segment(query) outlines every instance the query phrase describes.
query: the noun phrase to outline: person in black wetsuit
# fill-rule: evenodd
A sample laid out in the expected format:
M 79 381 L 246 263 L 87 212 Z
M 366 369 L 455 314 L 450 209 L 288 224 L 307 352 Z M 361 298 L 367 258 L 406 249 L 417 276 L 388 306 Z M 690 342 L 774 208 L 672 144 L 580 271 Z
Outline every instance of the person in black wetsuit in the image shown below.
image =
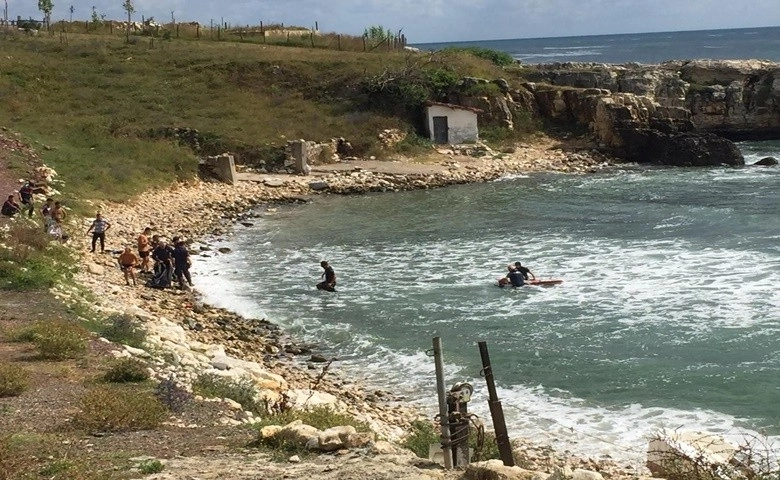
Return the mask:
M 179 240 L 175 245 L 172 255 L 175 269 L 174 274 L 178 281 L 181 289 L 184 289 L 184 284 L 185 278 L 188 285 L 192 288 L 193 284 L 189 270 L 191 262 L 189 253 L 187 249 L 184 241 Z
M 507 267 L 509 273 L 503 278 L 499 279 L 499 287 L 507 286 L 520 287 L 525 284 L 525 277 L 522 272 L 517 269 L 514 265 L 510 265 Z
M 324 270 L 322 277 L 324 277 L 323 281 L 317 284 L 317 290 L 324 290 L 332 292 L 335 292 L 336 280 L 336 275 L 334 269 L 329 265 L 327 261 L 322 261 L 320 265 L 321 265 Z
M 173 260 L 173 248 L 167 245 L 164 239 L 160 239 L 155 249 L 153 250 L 152 257 L 155 261 L 154 272 L 153 276 L 146 285 L 153 288 L 167 288 L 171 286 L 174 271 Z
M 514 263 L 515 270 L 516 270 L 523 275 L 524 280 L 529 280 L 529 273 L 531 277 L 531 280 L 536 280 L 535 275 L 527 268 L 523 266 L 522 265 L 520 261 Z

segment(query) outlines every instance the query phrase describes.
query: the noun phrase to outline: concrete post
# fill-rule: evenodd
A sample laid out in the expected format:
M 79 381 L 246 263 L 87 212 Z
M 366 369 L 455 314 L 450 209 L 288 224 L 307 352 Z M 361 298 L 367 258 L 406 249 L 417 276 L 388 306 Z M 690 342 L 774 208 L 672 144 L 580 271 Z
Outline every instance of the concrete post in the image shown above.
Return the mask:
M 214 166 L 216 175 L 224 182 L 233 185 L 237 184 L 237 172 L 236 172 L 234 159 L 232 155 L 223 154 L 214 158 L 215 164 Z
M 302 140 L 296 140 L 291 142 L 290 141 L 291 153 L 293 160 L 293 166 L 296 173 L 306 175 L 310 172 L 310 168 L 308 165 L 308 145 L 306 141 Z

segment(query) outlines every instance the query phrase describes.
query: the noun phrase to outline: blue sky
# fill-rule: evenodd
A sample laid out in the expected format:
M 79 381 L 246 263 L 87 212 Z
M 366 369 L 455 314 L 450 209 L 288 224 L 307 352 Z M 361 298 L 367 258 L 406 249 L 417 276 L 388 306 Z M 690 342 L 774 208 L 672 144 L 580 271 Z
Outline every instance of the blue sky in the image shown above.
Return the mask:
M 780 26 L 780 0 L 477 0 L 273 0 L 257 1 L 235 0 L 133 0 L 137 18 L 153 16 L 158 20 L 170 21 L 172 10 L 178 21 L 197 21 L 208 24 L 212 18 L 217 22 L 221 19 L 232 24 L 284 23 L 288 25 L 311 26 L 317 21 L 321 30 L 361 35 L 366 26 L 379 24 L 394 31 L 402 29 L 410 43 L 447 41 L 582 35 L 771 26 Z M 75 8 L 74 18 L 88 19 L 93 5 L 108 18 L 123 18 L 122 0 L 54 1 L 53 20 L 68 18 L 70 4 Z M 17 15 L 39 17 L 36 0 L 7 0 L 9 18 L 14 19 Z

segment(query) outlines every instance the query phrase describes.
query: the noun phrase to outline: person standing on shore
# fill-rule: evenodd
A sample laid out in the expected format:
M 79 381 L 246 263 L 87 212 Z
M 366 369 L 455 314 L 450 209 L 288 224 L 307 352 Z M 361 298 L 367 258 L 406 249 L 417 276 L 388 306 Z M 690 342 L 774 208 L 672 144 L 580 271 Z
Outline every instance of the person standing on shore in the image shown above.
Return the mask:
M 327 261 L 322 261 L 320 264 L 324 271 L 322 275 L 325 280 L 317 284 L 317 290 L 325 290 L 331 292 L 336 292 L 335 288 L 336 284 L 336 275 L 334 269 L 329 265 Z
M 88 235 L 91 231 L 93 232 L 91 246 L 91 253 L 95 253 L 96 245 L 97 241 L 100 240 L 101 253 L 105 253 L 105 234 L 111 226 L 111 224 L 103 218 L 101 213 L 97 213 L 95 219 L 92 223 L 87 232 Z
M 66 214 L 60 201 L 56 201 L 52 210 L 51 211 L 51 216 L 53 221 L 61 228 L 62 224 L 66 217 Z
M 187 249 L 184 241 L 179 240 L 175 243 L 175 247 L 172 254 L 175 268 L 174 274 L 178 281 L 181 289 L 184 289 L 184 279 L 191 288 L 193 285 L 189 270 L 191 263 L 189 251 Z
M 149 237 L 152 231 L 150 227 L 146 227 L 143 232 L 139 236 L 137 242 L 138 250 L 138 254 L 141 260 L 141 269 L 142 273 L 147 273 L 151 272 L 150 258 L 152 247 Z
M 27 181 L 19 190 L 19 197 L 23 210 L 28 212 L 28 218 L 32 218 L 34 210 L 33 199 L 33 195 L 35 186 L 34 183 Z
M 48 198 L 44 204 L 41 209 L 41 214 L 43 221 L 44 226 L 44 230 L 47 234 L 50 231 L 52 222 L 52 212 L 54 205 L 54 201 L 52 198 Z
M 139 262 L 138 256 L 132 251 L 130 246 L 126 246 L 124 250 L 118 258 L 118 263 L 119 261 L 121 271 L 124 273 L 124 277 L 128 286 L 130 285 L 130 278 L 134 287 L 136 283 L 134 268 Z

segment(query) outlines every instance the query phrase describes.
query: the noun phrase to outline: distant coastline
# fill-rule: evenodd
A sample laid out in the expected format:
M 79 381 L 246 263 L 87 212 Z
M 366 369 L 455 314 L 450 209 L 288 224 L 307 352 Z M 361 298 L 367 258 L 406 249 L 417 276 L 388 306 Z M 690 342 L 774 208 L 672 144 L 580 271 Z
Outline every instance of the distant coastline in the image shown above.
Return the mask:
M 686 31 L 556 37 L 431 43 L 423 43 L 411 45 L 422 50 L 438 50 L 450 47 L 483 47 L 507 52 L 520 62 L 532 64 L 556 62 L 641 63 L 659 63 L 670 60 L 706 58 L 713 59 L 760 59 L 780 61 L 780 26 L 766 27 Z

